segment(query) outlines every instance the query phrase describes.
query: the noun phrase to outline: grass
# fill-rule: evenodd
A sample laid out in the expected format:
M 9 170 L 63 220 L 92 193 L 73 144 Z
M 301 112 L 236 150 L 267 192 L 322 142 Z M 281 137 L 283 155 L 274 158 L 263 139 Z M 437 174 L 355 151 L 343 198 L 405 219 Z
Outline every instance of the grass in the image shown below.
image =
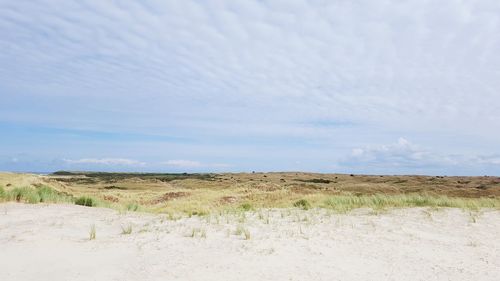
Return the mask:
M 121 226 L 122 230 L 122 233 L 120 234 L 124 235 L 128 235 L 132 233 L 133 229 L 132 225 L 130 224 L 129 224 L 125 226 Z
M 3 188 L 0 191 L 0 198 L 6 201 L 12 201 L 23 202 L 32 204 L 41 203 L 67 203 L 72 201 L 72 196 L 67 195 L 59 192 L 47 186 L 41 186 L 37 187 L 16 187 L 6 192 Z
M 239 236 L 243 235 L 244 239 L 246 240 L 250 240 L 251 238 L 251 234 L 249 230 L 242 225 L 238 225 L 235 231 L 235 235 Z
M 305 210 L 307 210 L 311 208 L 311 204 L 305 199 L 301 199 L 297 201 L 292 205 L 295 207 Z
M 480 213 L 475 211 L 474 212 L 470 211 L 469 212 L 469 216 L 472 223 L 476 223 L 480 215 Z
M 206 230 L 203 228 L 193 228 L 191 231 L 191 235 L 190 233 L 189 237 L 194 238 L 198 237 L 201 238 L 205 238 L 207 237 Z
M 96 229 L 95 224 L 93 224 L 90 226 L 89 235 L 89 240 L 95 240 L 96 238 Z
M 134 212 L 139 210 L 140 207 L 139 204 L 135 203 L 128 203 L 126 207 L 127 207 L 127 211 L 134 211 Z
M 90 207 L 94 207 L 97 206 L 97 203 L 95 199 L 91 197 L 85 196 L 80 196 L 82 197 L 78 197 L 75 201 L 75 204 L 78 205 Z
M 375 194 L 377 195 L 365 196 L 334 196 L 325 200 L 323 207 L 340 212 L 346 212 L 358 208 L 371 208 L 375 210 L 390 208 L 424 207 L 446 207 L 467 209 L 472 210 L 476 210 L 482 208 L 500 208 L 500 202 L 499 198 L 456 198 L 444 196 L 436 196 L 416 194 L 398 195 L 389 195 Z
M 484 208 L 500 209 L 500 194 L 496 187 L 500 181 L 499 177 L 455 177 L 395 176 L 362 176 L 296 173 L 214 174 L 207 175 L 197 174 L 73 173 L 62 172 L 57 176 L 50 176 L 46 179 L 25 174 L 0 174 L 0 201 L 15 201 L 29 203 L 47 202 L 52 203 L 64 202 L 87 206 L 109 207 L 121 211 L 140 211 L 167 214 L 171 217 L 194 216 L 205 216 L 220 213 L 237 215 L 239 223 L 245 223 L 247 218 L 241 213 L 256 211 L 259 219 L 267 224 L 269 217 L 261 212 L 266 209 L 287 208 L 294 207 L 306 210 L 313 208 L 325 208 L 332 212 L 346 212 L 358 208 L 370 208 L 376 211 L 392 208 L 421 207 L 429 207 L 434 208 L 449 207 L 473 210 Z M 59 183 L 64 185 L 64 193 L 57 190 Z M 119 186 L 119 188 L 105 188 L 110 186 Z M 477 188 L 485 185 L 484 189 Z
M 248 203 L 244 203 L 240 205 L 240 209 L 244 211 L 250 211 L 254 209 L 252 205 L 253 204 Z

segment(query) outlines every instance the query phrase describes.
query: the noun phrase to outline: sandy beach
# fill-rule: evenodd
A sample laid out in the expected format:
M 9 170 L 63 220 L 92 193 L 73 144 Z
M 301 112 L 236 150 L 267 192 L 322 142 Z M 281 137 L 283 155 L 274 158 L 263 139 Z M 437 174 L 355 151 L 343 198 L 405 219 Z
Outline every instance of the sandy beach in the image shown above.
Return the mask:
M 57 205 L 5 203 L 0 205 L 0 280 L 271 280 L 497 280 L 500 275 L 500 212 L 492 210 L 473 212 L 456 209 L 433 210 L 422 208 L 401 209 L 375 214 L 367 210 L 356 210 L 348 214 L 338 214 L 316 209 L 307 211 L 294 209 L 247 212 L 244 216 L 239 214 L 184 218 L 173 220 L 163 215 L 124 213 L 102 208 L 91 208 L 72 205 Z M 90 241 L 89 233 L 94 224 L 96 239 Z

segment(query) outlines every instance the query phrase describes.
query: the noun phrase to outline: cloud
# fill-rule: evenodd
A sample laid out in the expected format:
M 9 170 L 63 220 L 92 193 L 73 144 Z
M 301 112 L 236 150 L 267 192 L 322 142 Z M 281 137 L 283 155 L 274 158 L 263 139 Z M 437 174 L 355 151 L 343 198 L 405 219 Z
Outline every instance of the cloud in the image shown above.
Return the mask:
M 400 137 L 427 139 L 431 147 L 445 147 L 440 154 L 449 155 L 466 150 L 472 155 L 499 155 L 500 130 L 491 130 L 500 124 L 499 72 L 500 66 L 500 0 L 470 1 L 443 0 L 438 2 L 417 0 L 355 1 L 230 1 L 156 1 L 152 0 L 117 2 L 96 0 L 55 2 L 41 1 L 0 1 L 0 122 L 11 122 L 13 128 L 0 139 L 0 154 L 25 152 L 33 158 L 77 157 L 82 146 L 88 149 L 83 155 L 120 155 L 127 140 L 130 157 L 142 158 L 146 150 L 151 161 L 157 163 L 167 158 L 190 159 L 199 156 L 175 149 L 181 146 L 187 151 L 203 151 L 202 166 L 224 158 L 238 167 L 285 169 L 298 158 L 307 170 L 324 171 L 331 160 L 346 153 L 353 142 L 359 146 L 360 159 L 393 157 L 393 167 L 419 165 L 415 157 L 434 158 L 418 148 L 395 144 L 380 153 L 362 145 Z M 23 125 L 38 128 L 58 128 L 49 136 L 37 129 L 20 135 L 19 128 Z M 106 132 L 100 136 L 71 132 Z M 31 139 L 43 139 L 47 142 L 24 143 Z M 153 145 L 147 136 L 159 136 Z
M 169 160 L 165 162 L 160 163 L 169 166 L 177 167 L 182 168 L 194 168 L 201 167 L 202 165 L 201 163 L 197 161 L 183 160 Z
M 144 121 L 164 129 L 200 130 L 207 134 L 228 134 L 243 121 L 258 134 L 265 132 L 286 135 L 301 129 L 296 125 L 318 119 L 381 124 L 401 129 L 409 121 L 414 127 L 441 130 L 469 129 L 488 135 L 494 134 L 488 129 L 499 120 L 497 90 L 500 84 L 496 76 L 500 61 L 497 57 L 500 7 L 499 1 L 462 2 L 443 0 L 438 9 L 435 3 L 417 0 L 376 3 L 369 1 L 298 1 L 294 4 L 285 2 L 274 3 L 221 1 L 216 3 L 189 0 L 178 2 L 133 1 L 117 4 L 95 0 L 82 3 L 53 4 L 49 1 L 31 2 L 5 2 L 1 4 L 2 33 L 0 62 L 3 67 L 0 77 L 0 83 L 45 97 L 43 106 L 63 108 L 77 99 L 87 101 L 78 109 L 82 114 L 68 118 L 34 115 L 49 122 L 64 121 L 68 127 L 75 124 L 96 124 L 102 129 L 111 126 L 140 129 Z M 233 111 L 239 114 L 219 114 Z M 312 125 L 308 130 L 317 133 Z
M 102 165 L 115 166 L 113 165 L 122 166 L 142 166 L 146 164 L 145 162 L 141 162 L 136 160 L 121 158 L 84 158 L 80 159 L 73 160 L 69 159 L 62 160 L 68 164 L 93 164 Z
M 404 138 L 399 138 L 397 142 L 392 144 L 375 146 L 371 146 L 360 148 L 354 148 L 348 160 L 351 163 L 370 163 L 392 165 L 396 166 L 421 165 L 424 163 L 428 164 L 436 159 L 431 153 L 413 144 Z
M 178 168 L 226 168 L 231 166 L 227 164 L 217 163 L 203 163 L 198 161 L 184 160 L 167 160 L 169 161 L 161 162 L 160 164 Z
M 354 148 L 349 156 L 339 161 L 339 167 L 348 167 L 355 170 L 371 171 L 381 171 L 385 173 L 393 173 L 397 171 L 413 172 L 418 171 L 442 171 L 442 172 L 458 170 L 462 171 L 473 170 L 482 170 L 486 173 L 498 168 L 500 164 L 500 156 L 496 155 L 487 155 L 489 156 L 480 155 L 447 154 L 434 151 L 427 149 L 412 143 L 404 138 L 399 138 L 397 142 L 385 145 L 375 145 L 358 148 Z

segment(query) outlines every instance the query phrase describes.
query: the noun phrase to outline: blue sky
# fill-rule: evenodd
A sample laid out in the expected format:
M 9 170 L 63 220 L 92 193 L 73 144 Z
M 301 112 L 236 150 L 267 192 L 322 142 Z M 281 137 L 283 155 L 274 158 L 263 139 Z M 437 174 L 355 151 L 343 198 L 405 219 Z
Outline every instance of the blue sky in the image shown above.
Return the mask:
M 236 1 L 103 1 L 40 1 L 0 1 L 0 171 L 27 171 L 82 170 L 191 172 L 214 171 L 300 171 L 394 174 L 500 175 L 500 1 L 415 0 L 353 1 L 336 0 Z

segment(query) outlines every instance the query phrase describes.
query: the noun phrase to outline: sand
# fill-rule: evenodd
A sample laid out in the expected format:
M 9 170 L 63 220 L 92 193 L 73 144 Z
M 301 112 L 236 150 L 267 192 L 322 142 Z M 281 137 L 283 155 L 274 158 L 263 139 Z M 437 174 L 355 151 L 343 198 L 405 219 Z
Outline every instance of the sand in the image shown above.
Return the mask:
M 368 210 L 359 210 L 346 215 L 330 214 L 323 210 L 276 210 L 248 213 L 244 219 L 240 216 L 213 216 L 209 218 L 195 217 L 169 221 L 165 215 L 122 213 L 109 209 L 93 208 L 70 205 L 34 205 L 8 203 L 0 205 L 0 280 L 216 280 L 496 280 L 500 280 L 500 211 L 489 210 L 473 213 L 456 209 L 446 209 L 434 211 L 421 208 L 394 210 L 386 213 L 374 214 Z M 239 224 L 251 234 L 247 241 L 243 234 L 235 235 Z M 96 230 L 96 240 L 89 240 L 90 227 L 94 223 Z M 122 234 L 122 227 L 132 226 L 132 234 Z

